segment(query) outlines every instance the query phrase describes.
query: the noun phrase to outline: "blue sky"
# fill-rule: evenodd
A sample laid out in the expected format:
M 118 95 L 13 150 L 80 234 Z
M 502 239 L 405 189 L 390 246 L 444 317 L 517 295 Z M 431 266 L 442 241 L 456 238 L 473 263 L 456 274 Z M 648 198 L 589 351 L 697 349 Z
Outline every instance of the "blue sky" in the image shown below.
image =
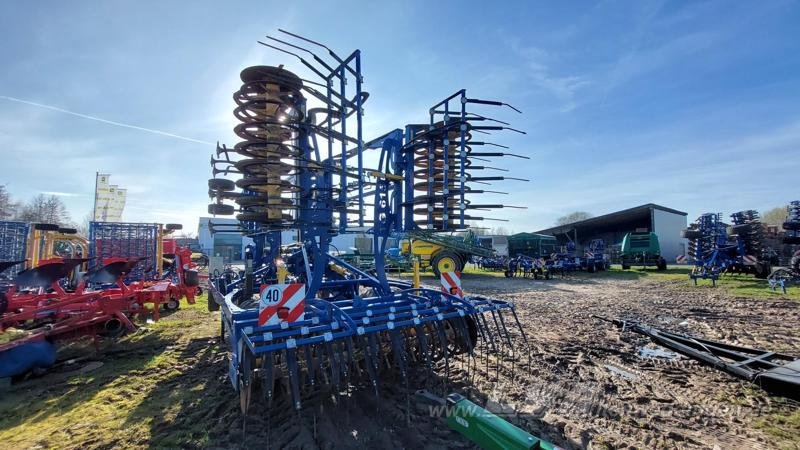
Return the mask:
M 154 1 L 52 2 L 5 1 L 0 4 L 2 70 L 0 74 L 0 179 L 16 198 L 24 200 L 44 191 L 61 194 L 76 221 L 91 211 L 95 171 L 112 172 L 112 181 L 130 189 L 124 218 L 130 221 L 180 222 L 193 231 L 207 204 L 208 159 L 216 141 L 234 144 L 231 92 L 238 88 L 240 69 L 253 64 L 281 65 L 304 74 L 298 62 L 255 43 L 282 27 L 324 42 L 341 53 L 361 48 L 366 88 L 371 94 L 365 108 L 366 138 L 424 119 L 431 103 L 463 87 L 474 97 L 502 99 L 522 110 L 525 114 L 500 113 L 529 134 L 496 138 L 531 160 L 505 159 L 495 163 L 532 182 L 508 182 L 498 188 L 514 193 L 502 200 L 528 209 L 504 210 L 493 216 L 509 218 L 506 228 L 527 232 L 552 225 L 557 217 L 579 209 L 596 215 L 649 202 L 687 211 L 692 219 L 700 213 L 770 208 L 797 199 L 800 152 L 800 3 L 793 1 L 733 2 L 395 2 L 158 2 Z M 183 139 L 77 116 L 11 99 L 17 99 L 188 138 Z

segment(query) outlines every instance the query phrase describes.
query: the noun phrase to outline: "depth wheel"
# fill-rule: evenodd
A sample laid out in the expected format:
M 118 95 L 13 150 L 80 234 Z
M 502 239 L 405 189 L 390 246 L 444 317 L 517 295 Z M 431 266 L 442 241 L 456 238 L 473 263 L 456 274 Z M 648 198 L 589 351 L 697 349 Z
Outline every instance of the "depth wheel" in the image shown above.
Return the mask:
M 440 277 L 442 273 L 460 271 L 463 266 L 461 259 L 456 253 L 448 250 L 444 250 L 437 253 L 434 257 L 431 263 L 434 273 L 438 277 Z

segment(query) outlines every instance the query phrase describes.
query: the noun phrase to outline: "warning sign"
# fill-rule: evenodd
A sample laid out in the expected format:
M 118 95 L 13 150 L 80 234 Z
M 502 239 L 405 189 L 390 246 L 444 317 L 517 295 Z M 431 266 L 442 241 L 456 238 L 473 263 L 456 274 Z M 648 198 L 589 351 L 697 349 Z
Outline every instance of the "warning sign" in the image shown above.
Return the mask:
M 261 287 L 259 306 L 259 313 L 258 326 L 278 324 L 282 322 L 291 322 L 302 320 L 304 316 L 304 310 L 305 284 L 293 283 L 291 284 L 283 284 L 265 285 Z
M 464 294 L 461 285 L 461 274 L 458 272 L 441 272 L 441 278 L 442 292 L 444 292 L 463 298 Z

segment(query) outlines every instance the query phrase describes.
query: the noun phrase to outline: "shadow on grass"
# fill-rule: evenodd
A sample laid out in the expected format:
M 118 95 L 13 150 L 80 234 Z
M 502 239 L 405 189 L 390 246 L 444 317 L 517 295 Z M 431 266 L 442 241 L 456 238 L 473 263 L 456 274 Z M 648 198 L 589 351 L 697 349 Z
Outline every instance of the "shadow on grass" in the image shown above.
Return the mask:
M 0 409 L 4 412 L 0 417 L 0 429 L 9 429 L 33 421 L 42 421 L 51 416 L 70 410 L 79 404 L 89 401 L 108 385 L 121 377 L 128 376 L 139 370 L 154 358 L 164 351 L 171 342 L 154 333 L 150 333 L 133 341 L 120 342 L 108 348 L 96 358 L 103 361 L 103 365 L 91 371 L 84 373 L 68 372 L 64 373 L 50 372 L 41 377 L 33 378 L 17 383 L 0 398 Z

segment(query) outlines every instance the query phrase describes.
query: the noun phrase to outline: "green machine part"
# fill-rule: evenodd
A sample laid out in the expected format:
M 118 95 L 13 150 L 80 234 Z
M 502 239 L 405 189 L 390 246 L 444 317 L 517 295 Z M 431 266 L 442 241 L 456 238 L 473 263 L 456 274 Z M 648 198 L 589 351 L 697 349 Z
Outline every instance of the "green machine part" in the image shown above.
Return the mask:
M 446 420 L 450 428 L 458 432 L 485 450 L 534 450 L 538 449 L 549 450 L 555 450 L 561 448 L 551 443 L 538 438 L 506 421 L 458 394 L 450 394 L 447 398 Z

